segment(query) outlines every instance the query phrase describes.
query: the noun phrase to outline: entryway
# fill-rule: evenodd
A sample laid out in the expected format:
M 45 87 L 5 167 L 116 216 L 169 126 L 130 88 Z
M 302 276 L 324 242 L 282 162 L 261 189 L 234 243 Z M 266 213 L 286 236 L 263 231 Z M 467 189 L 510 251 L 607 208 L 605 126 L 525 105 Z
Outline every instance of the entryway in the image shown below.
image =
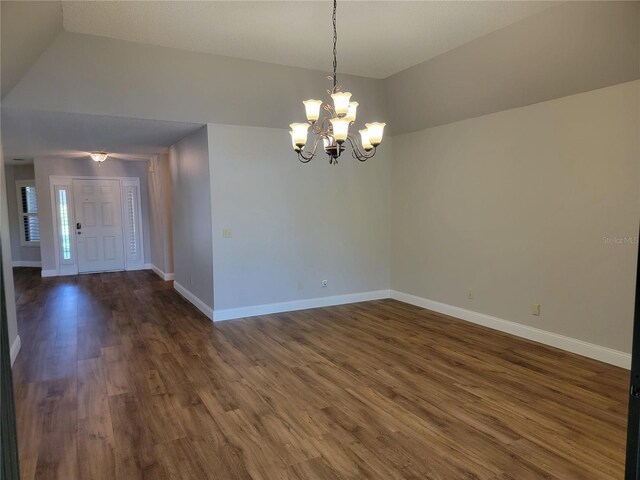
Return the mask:
M 140 191 L 139 178 L 67 177 L 57 177 L 51 176 L 50 181 L 52 198 L 53 226 L 55 234 L 56 266 L 58 275 L 64 275 L 141 269 L 144 265 Z

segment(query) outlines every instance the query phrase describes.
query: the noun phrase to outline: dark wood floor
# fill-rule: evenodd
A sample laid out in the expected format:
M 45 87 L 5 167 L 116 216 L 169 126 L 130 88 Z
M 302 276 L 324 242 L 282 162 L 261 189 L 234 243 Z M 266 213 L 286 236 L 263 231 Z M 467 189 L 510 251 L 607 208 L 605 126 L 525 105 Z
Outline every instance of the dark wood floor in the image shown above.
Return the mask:
M 22 348 L 14 368 L 22 478 L 27 479 L 343 479 L 483 479 L 508 480 L 551 479 L 622 479 L 628 374 L 623 370 L 389 300 L 303 311 L 213 324 L 174 292 L 170 284 L 145 271 L 43 279 L 35 269 L 16 269 L 16 286 Z

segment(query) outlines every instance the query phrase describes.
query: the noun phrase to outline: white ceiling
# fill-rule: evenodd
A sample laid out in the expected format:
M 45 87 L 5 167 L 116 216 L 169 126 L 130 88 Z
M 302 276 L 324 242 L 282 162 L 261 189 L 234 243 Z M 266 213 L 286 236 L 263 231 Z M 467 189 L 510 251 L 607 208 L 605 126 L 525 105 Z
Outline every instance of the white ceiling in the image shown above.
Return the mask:
M 103 150 L 124 158 L 137 159 L 146 156 L 166 152 L 167 148 L 201 126 L 200 124 L 79 114 L 2 108 L 2 143 L 5 161 L 10 164 L 20 164 L 29 163 L 35 157 L 67 157 L 86 156 L 90 151 Z M 24 162 L 14 162 L 14 158 L 28 159 Z
M 142 43 L 327 71 L 331 69 L 332 30 L 331 23 L 332 1 L 206 1 L 202 2 L 180 1 L 77 1 L 63 2 L 63 25 L 67 31 L 108 37 Z M 338 3 L 339 72 L 375 78 L 384 78 L 550 7 L 554 2 L 532 1 L 342 1 Z

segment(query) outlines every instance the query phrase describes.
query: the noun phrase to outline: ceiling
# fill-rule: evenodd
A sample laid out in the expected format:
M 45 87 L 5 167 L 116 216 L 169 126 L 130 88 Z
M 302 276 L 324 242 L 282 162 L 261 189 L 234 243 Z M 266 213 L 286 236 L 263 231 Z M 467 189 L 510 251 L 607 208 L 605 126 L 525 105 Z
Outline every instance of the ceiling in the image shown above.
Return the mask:
M 202 126 L 200 124 L 92 115 L 2 108 L 2 143 L 6 164 L 19 164 L 30 163 L 34 157 L 63 157 L 86 156 L 90 151 L 103 150 L 125 158 L 136 160 L 151 155 L 166 152 L 168 147 Z M 23 158 L 27 161 L 17 162 L 13 158 Z
M 0 72 L 0 97 L 4 98 L 47 47 L 53 42 L 55 38 L 63 29 L 62 8 L 57 2 L 34 2 L 2 1 L 0 5 L 1 13 L 1 31 L 0 54 L 2 61 Z
M 324 1 L 163 1 L 75 1 L 63 2 L 63 24 L 66 31 L 95 35 L 142 43 L 326 71 L 331 70 L 331 18 L 332 2 Z M 339 72 L 375 78 L 384 78 L 553 6 L 555 2 L 533 1 L 340 1 L 338 5 L 338 52 Z

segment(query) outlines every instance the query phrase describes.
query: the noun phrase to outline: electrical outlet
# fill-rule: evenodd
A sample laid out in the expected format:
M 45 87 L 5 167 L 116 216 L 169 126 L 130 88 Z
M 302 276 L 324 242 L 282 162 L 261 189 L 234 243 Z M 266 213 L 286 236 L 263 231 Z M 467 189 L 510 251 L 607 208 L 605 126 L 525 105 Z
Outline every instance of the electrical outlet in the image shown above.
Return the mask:
M 326 280 L 322 280 L 321 285 L 324 289 L 325 286 L 326 288 L 328 284 L 328 281 Z
M 473 289 L 468 289 L 467 294 L 467 299 L 473 299 L 474 297 L 474 293 Z
M 536 316 L 540 316 L 541 312 L 541 305 L 539 304 L 533 304 L 531 310 L 532 315 Z
M 303 290 L 304 286 L 303 288 L 303 282 L 300 280 L 298 280 L 297 283 L 297 289 L 299 290 Z
M 223 229 L 223 238 L 232 238 L 232 229 L 230 228 L 227 228 Z

